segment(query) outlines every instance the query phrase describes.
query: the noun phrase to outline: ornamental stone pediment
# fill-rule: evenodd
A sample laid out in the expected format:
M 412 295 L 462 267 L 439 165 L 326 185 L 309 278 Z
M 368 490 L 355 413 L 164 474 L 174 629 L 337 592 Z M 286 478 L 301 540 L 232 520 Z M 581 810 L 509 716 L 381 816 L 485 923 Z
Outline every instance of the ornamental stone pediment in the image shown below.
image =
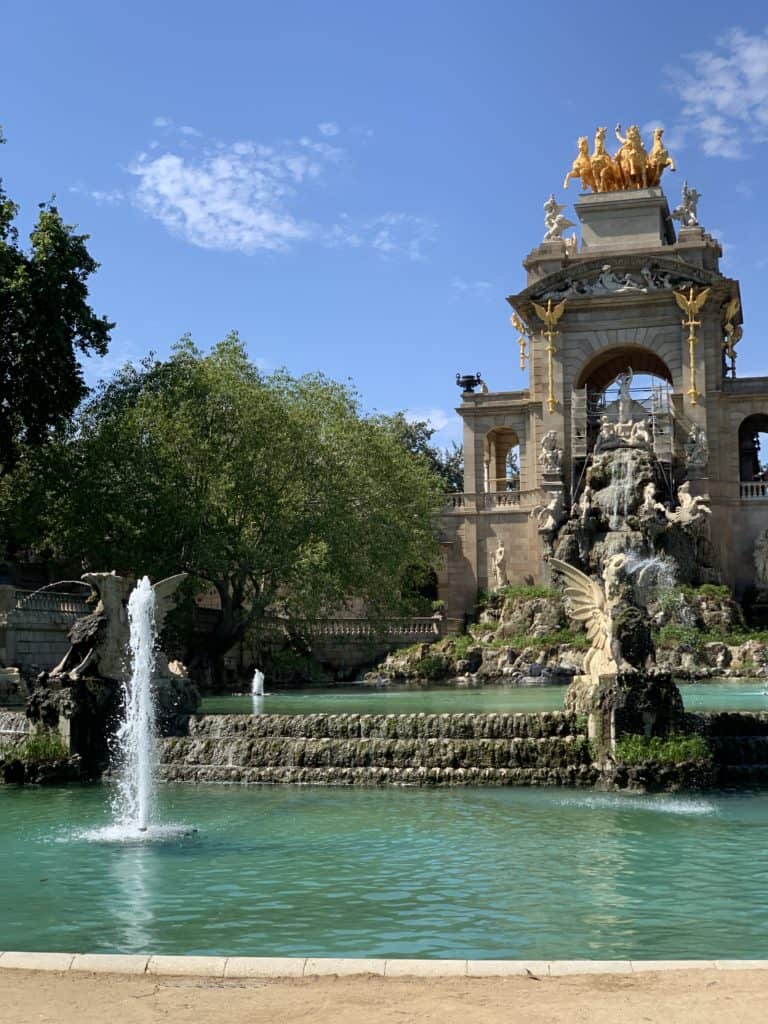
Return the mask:
M 533 301 L 590 299 L 613 296 L 649 295 L 655 292 L 669 292 L 704 285 L 728 285 L 729 281 L 716 272 L 688 264 L 683 264 L 677 259 L 644 255 L 630 254 L 606 258 L 606 255 L 561 270 L 538 281 L 517 295 L 509 297 L 510 303 L 517 307 Z

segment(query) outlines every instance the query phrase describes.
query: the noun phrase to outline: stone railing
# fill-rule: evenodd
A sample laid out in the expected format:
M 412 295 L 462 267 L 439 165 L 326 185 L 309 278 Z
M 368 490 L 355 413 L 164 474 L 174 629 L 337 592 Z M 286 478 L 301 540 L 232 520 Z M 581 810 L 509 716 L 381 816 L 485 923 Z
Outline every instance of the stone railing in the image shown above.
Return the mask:
M 740 495 L 741 499 L 754 500 L 768 500 L 768 481 L 758 481 L 754 482 L 744 482 L 740 483 Z
M 317 620 L 303 623 L 299 629 L 308 637 L 321 638 L 378 639 L 383 637 L 387 639 L 413 638 L 415 641 L 422 637 L 431 639 L 441 635 L 442 619 L 434 617 L 423 617 L 384 622 L 377 630 L 376 624 L 365 618 L 344 618 Z
M 76 618 L 88 614 L 89 610 L 84 594 L 43 591 L 38 592 L 21 590 L 16 590 L 15 610 L 38 613 L 51 613 L 70 616 Z
M 514 490 L 492 491 L 481 493 L 459 492 L 446 494 L 444 512 L 449 514 L 453 513 L 460 514 L 472 512 L 512 508 L 531 509 L 537 505 L 546 503 L 547 499 L 540 488 L 525 490 Z

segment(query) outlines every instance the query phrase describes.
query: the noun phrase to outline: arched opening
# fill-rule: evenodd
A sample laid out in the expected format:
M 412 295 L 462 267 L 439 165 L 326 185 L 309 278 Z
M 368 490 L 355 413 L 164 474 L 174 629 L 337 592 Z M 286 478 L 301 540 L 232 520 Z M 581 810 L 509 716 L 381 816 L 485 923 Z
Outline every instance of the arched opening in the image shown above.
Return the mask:
M 658 457 L 664 461 L 671 461 L 673 429 L 671 399 L 673 378 L 668 366 L 656 353 L 641 346 L 628 344 L 599 352 L 586 363 L 579 376 L 574 399 L 574 438 L 580 439 L 583 450 L 580 454 L 585 455 L 593 449 L 604 420 L 614 423 L 644 420 L 653 438 L 653 446 Z
M 520 458 L 520 448 L 518 436 L 514 430 L 506 427 L 492 428 L 486 435 L 484 442 L 484 487 L 486 492 L 505 492 L 519 490 Z
M 746 418 L 740 426 L 738 439 L 739 451 L 740 480 L 744 483 L 757 481 L 768 482 L 768 414 L 755 414 Z

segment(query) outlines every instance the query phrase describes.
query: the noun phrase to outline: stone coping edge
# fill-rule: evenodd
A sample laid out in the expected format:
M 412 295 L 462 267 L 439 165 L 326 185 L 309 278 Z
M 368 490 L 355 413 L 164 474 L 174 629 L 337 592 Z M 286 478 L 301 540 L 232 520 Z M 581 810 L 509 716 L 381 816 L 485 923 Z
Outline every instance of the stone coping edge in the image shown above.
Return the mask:
M 375 975 L 389 977 L 457 977 L 525 976 L 548 977 L 588 974 L 628 974 L 682 970 L 768 970 L 768 960 L 564 960 L 542 961 L 508 960 L 332 958 L 292 957 L 232 957 L 181 955 L 76 954 L 52 952 L 28 952 L 0 951 L 0 969 L 162 976 L 192 976 L 223 979 L 309 977 L 327 975 Z

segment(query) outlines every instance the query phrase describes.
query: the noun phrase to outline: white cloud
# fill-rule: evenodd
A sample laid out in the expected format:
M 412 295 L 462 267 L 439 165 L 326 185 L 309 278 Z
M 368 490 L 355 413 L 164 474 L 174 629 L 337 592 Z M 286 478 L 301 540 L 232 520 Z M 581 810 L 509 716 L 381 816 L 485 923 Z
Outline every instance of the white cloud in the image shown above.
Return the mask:
M 768 31 L 753 36 L 736 27 L 727 33 L 716 49 L 696 52 L 684 56 L 689 70 L 668 72 L 682 102 L 682 115 L 688 120 L 691 133 L 698 138 L 706 155 L 736 159 L 742 157 L 745 144 L 768 142 Z
M 736 244 L 725 241 L 724 232 L 720 227 L 709 228 L 708 230 L 711 235 L 720 243 L 723 255 L 722 257 L 723 261 L 727 261 L 736 248 Z
M 411 423 L 420 422 L 426 422 L 436 431 L 441 431 L 448 425 L 450 417 L 446 411 L 439 408 L 405 410 L 404 415 L 406 420 Z
M 91 190 L 77 186 L 99 203 L 129 201 L 183 240 L 199 247 L 250 254 L 259 250 L 282 251 L 301 241 L 314 241 L 332 247 L 367 248 L 386 258 L 424 259 L 424 249 L 433 236 L 434 226 L 419 216 L 393 211 L 373 216 L 352 218 L 342 212 L 325 225 L 298 211 L 306 208 L 314 183 L 346 158 L 345 150 L 325 140 L 339 130 L 331 121 L 320 126 L 326 138 L 319 139 L 303 136 L 294 140 L 282 140 L 268 145 L 249 139 L 230 141 L 204 138 L 196 128 L 176 124 L 169 117 L 157 116 L 152 123 L 163 132 L 164 142 L 153 140 L 127 167 L 136 187 L 124 190 Z
M 492 287 L 492 283 L 488 281 L 482 280 L 469 281 L 457 278 L 451 282 L 451 287 L 457 294 L 467 294 L 479 296 L 487 294 Z
M 666 148 L 670 151 L 673 158 L 676 152 L 684 148 L 686 140 L 686 132 L 684 126 L 680 125 L 675 125 L 669 128 L 662 119 L 657 118 L 648 120 L 641 126 L 640 130 L 649 150 L 652 143 L 652 137 L 654 129 L 658 127 L 664 130 L 663 142 Z
M 338 135 L 340 130 L 338 125 L 334 122 L 322 122 L 317 125 L 318 131 L 325 136 L 334 136 Z

